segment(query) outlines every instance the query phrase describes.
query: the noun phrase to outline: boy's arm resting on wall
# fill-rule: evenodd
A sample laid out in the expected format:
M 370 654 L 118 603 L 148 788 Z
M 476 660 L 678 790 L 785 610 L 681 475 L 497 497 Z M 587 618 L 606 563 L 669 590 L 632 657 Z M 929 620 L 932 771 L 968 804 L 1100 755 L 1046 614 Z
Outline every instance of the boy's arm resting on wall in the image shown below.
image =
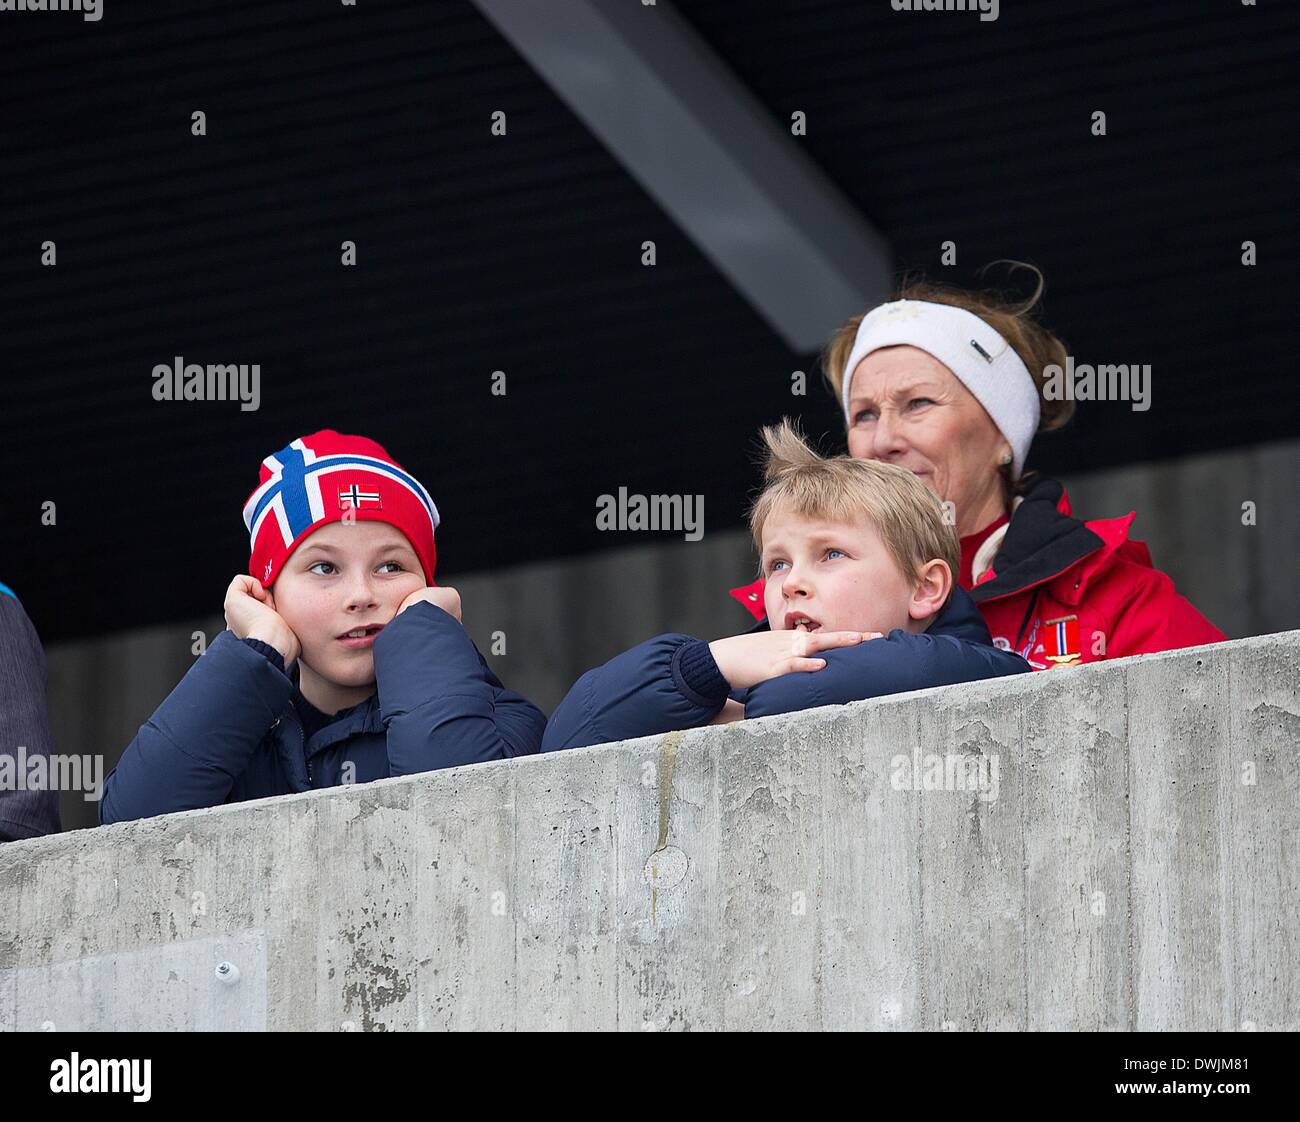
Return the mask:
M 214 640 L 140 730 L 105 783 L 99 811 L 101 825 L 224 804 L 235 782 L 275 721 L 291 703 L 292 682 L 268 657 L 226 630 Z
M 730 688 L 719 671 L 707 643 L 682 633 L 661 635 L 627 651 L 581 677 L 558 706 L 546 728 L 542 751 L 574 748 L 704 726 L 723 709 Z
M 521 696 L 504 688 L 486 664 L 466 631 L 453 616 L 430 602 L 415 603 L 384 628 L 373 645 L 379 704 L 386 731 L 390 775 L 399 776 L 535 753 L 540 745 L 546 717 L 536 706 Z
M 44 652 L 35 630 L 23 607 L 12 594 L 0 590 L 0 752 L 13 755 L 16 766 L 18 748 L 25 748 L 27 759 L 50 755 L 51 741 L 48 722 L 46 664 Z M 46 790 L 0 790 L 0 843 L 60 832 L 59 794 L 51 784 Z
M 881 696 L 1032 671 L 1028 663 L 1017 655 L 986 645 L 946 635 L 913 634 L 897 629 L 883 638 L 868 640 L 856 646 L 826 650 L 819 654 L 828 664 L 816 672 L 786 674 L 760 683 L 751 689 L 745 704 L 746 719 L 862 700 Z

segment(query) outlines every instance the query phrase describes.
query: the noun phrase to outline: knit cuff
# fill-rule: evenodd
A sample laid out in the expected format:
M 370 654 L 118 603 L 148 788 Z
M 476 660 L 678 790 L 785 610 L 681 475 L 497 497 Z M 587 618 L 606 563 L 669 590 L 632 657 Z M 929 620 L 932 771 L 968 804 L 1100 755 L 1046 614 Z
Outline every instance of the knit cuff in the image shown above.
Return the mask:
M 706 641 L 692 639 L 677 648 L 672 658 L 671 669 L 673 680 L 677 687 L 692 703 L 704 708 L 718 708 L 725 702 L 730 691 L 730 685 L 720 671 Z
M 263 641 L 251 638 L 246 638 L 242 641 L 252 649 L 262 655 L 278 670 L 287 677 L 283 656 L 274 646 Z

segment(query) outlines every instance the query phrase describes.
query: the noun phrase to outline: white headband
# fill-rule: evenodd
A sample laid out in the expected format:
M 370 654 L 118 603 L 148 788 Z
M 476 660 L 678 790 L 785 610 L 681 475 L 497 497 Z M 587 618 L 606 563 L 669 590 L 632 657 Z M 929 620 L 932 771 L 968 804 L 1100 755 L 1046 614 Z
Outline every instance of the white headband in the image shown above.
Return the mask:
M 864 357 L 878 349 L 898 345 L 911 345 L 927 352 L 948 367 L 981 404 L 1013 450 L 1013 478 L 1019 478 L 1040 418 L 1039 392 L 1026 366 L 1007 341 L 981 318 L 959 307 L 929 302 L 902 300 L 877 306 L 862 321 L 843 373 L 842 402 L 847 424 L 852 427 L 849 404 L 853 373 Z

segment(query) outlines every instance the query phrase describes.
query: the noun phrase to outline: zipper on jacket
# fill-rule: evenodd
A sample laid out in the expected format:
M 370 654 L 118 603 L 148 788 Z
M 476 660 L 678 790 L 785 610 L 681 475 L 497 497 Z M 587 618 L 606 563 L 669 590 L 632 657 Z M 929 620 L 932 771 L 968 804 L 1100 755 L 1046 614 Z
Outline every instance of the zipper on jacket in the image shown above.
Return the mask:
M 1031 617 L 1038 602 L 1041 591 L 1041 585 L 1036 587 L 1018 631 L 1015 643 L 1012 650 L 1018 652 L 1020 644 Z
M 292 716 L 292 721 L 299 734 L 301 756 L 304 761 L 309 788 L 312 786 L 312 771 L 311 762 L 305 751 L 305 731 L 295 712 Z M 276 719 L 270 728 L 274 729 L 290 714 L 286 713 Z

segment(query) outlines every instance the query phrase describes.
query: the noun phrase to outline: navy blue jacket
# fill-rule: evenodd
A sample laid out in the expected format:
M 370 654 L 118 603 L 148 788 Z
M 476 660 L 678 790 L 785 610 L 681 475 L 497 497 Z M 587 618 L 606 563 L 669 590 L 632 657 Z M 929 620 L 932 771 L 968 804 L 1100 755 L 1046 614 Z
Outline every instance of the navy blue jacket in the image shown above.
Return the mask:
M 48 766 L 51 746 L 47 704 L 47 666 L 44 651 L 35 629 L 13 591 L 0 582 L 0 762 L 16 777 L 22 765 L 19 752 L 25 752 L 26 763 L 41 755 Z M 60 832 L 59 793 L 52 783 L 31 791 L 15 783 L 0 789 L 0 842 L 23 839 Z
M 955 587 L 951 598 L 925 633 L 913 634 L 897 628 L 882 638 L 817 653 L 827 664 L 820 671 L 788 673 L 746 689 L 731 690 L 705 642 L 684 634 L 668 634 L 649 640 L 581 676 L 548 722 L 541 750 L 555 751 L 704 726 L 719 712 L 729 696 L 744 705 L 746 719 L 837 704 L 930 687 L 1031 672 L 1029 664 L 1018 655 L 995 648 L 980 613 L 965 591 Z M 766 620 L 750 631 L 768 630 Z
M 140 730 L 105 783 L 99 819 L 104 824 L 193 809 L 536 753 L 546 718 L 530 701 L 502 687 L 457 619 L 430 602 L 411 606 L 382 630 L 373 645 L 378 694 L 343 712 L 307 740 L 294 703 L 297 687 L 263 645 L 237 639 L 229 630 L 219 635 Z

